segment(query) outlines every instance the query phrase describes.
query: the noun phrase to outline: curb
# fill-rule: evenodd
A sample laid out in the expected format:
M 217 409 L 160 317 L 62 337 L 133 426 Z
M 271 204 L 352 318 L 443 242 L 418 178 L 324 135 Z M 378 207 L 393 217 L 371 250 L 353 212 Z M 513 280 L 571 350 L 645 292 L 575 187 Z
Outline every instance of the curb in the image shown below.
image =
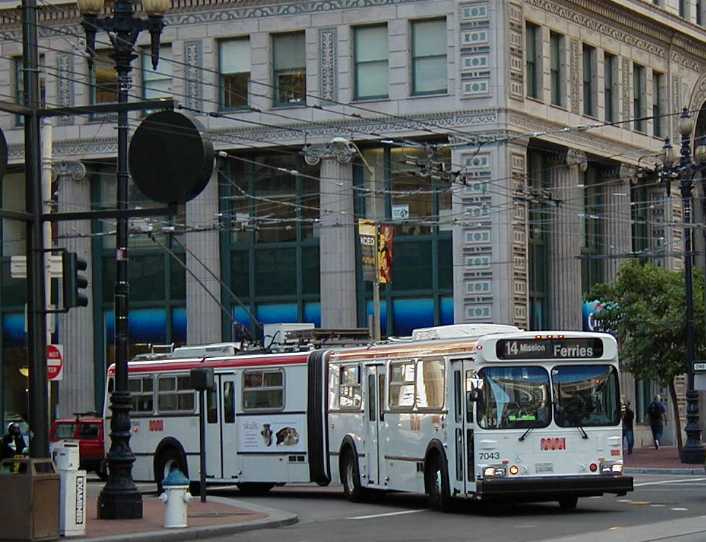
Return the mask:
M 212 538 L 249 531 L 287 526 L 295 524 L 299 521 L 299 515 L 260 506 L 255 506 L 248 503 L 242 503 L 244 508 L 258 512 L 265 512 L 271 514 L 268 518 L 235 524 L 177 529 L 169 529 L 140 533 L 129 533 L 105 537 L 81 538 L 81 542 L 167 542 L 197 540 Z M 210 500 L 235 504 L 234 499 L 220 499 L 216 497 L 209 497 Z
M 624 474 L 636 474 L 659 475 L 705 475 L 706 473 L 704 467 L 692 468 L 685 467 L 677 468 L 642 467 L 624 467 Z

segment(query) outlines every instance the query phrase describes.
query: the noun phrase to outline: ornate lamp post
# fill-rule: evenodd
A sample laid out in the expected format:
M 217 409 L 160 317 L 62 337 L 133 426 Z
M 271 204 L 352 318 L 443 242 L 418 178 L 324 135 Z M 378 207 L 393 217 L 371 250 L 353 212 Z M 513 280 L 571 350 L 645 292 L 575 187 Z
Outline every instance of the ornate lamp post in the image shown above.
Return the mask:
M 684 230 L 684 261 L 686 308 L 688 380 L 686 396 L 687 406 L 687 424 L 685 428 L 688 440 L 681 452 L 681 462 L 689 464 L 704 464 L 705 451 L 701 441 L 701 430 L 699 426 L 699 394 L 694 388 L 694 364 L 696 352 L 695 327 L 694 321 L 692 269 L 693 265 L 692 234 L 692 200 L 693 180 L 696 173 L 706 168 L 706 147 L 698 146 L 695 150 L 693 158 L 691 151 L 691 137 L 694 125 L 687 108 L 683 108 L 679 122 L 679 131 L 681 135 L 681 147 L 678 161 L 669 139 L 665 139 L 663 161 L 661 171 L 662 179 L 666 186 L 668 196 L 671 180 L 678 180 L 682 199 Z
M 128 217 L 117 218 L 116 249 L 116 279 L 114 292 L 116 369 L 114 390 L 111 395 L 111 447 L 108 454 L 109 478 L 99 497 L 98 514 L 100 519 L 134 519 L 142 517 L 142 499 L 132 479 L 131 471 L 134 457 L 129 445 L 131 425 L 129 418 L 131 402 L 128 386 L 128 252 Z M 164 26 L 163 15 L 171 5 L 171 0 L 141 0 L 148 19 L 136 17 L 133 0 L 116 0 L 113 6 L 113 16 L 99 16 L 104 9 L 103 0 L 78 0 L 87 42 L 87 51 L 91 57 L 95 54 L 95 40 L 97 31 L 107 32 L 112 44 L 112 54 L 118 77 L 118 103 L 127 103 L 131 82 L 130 73 L 132 60 L 136 58 L 134 47 L 139 34 L 145 30 L 150 33 L 152 65 L 155 70 L 159 61 L 160 35 Z M 117 210 L 128 210 L 128 112 L 121 109 L 118 114 L 117 201 Z

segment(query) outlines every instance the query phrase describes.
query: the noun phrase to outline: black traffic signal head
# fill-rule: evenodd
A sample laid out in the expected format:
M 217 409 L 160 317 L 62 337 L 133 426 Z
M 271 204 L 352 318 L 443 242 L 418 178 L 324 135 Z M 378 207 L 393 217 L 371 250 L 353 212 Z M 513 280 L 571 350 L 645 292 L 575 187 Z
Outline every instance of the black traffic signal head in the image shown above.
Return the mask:
M 84 307 L 88 305 L 88 298 L 85 292 L 88 285 L 88 280 L 84 273 L 88 267 L 86 260 L 78 257 L 76 253 L 70 252 L 64 252 L 62 260 L 63 305 L 65 309 L 79 306 Z

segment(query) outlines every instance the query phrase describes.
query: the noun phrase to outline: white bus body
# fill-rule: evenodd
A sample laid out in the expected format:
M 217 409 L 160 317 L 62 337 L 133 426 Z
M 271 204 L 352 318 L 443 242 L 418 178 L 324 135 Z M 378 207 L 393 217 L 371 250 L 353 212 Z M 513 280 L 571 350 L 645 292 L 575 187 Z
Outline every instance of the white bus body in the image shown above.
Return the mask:
M 348 348 L 288 354 L 265 354 L 207 358 L 150 360 L 130 363 L 129 378 L 133 401 L 131 449 L 135 452 L 134 479 L 142 481 L 160 480 L 173 465 L 182 468 L 194 480 L 199 478 L 198 402 L 188 380 L 190 368 L 211 366 L 216 373 L 216 391 L 210 394 L 207 409 L 207 481 L 215 483 L 235 483 L 248 490 L 266 490 L 276 484 L 311 481 L 323 485 L 340 481 L 349 497 L 357 500 L 372 491 L 391 490 L 428 493 L 431 505 L 446 509 L 451 498 L 534 500 L 556 500 L 571 509 L 579 497 L 632 491 L 632 478 L 623 476 L 617 346 L 612 336 L 594 333 L 529 333 L 485 326 L 475 336 L 471 325 L 457 338 L 434 338 L 434 330 L 424 330 L 423 339 L 388 342 L 363 348 Z M 437 337 L 449 337 L 442 327 Z

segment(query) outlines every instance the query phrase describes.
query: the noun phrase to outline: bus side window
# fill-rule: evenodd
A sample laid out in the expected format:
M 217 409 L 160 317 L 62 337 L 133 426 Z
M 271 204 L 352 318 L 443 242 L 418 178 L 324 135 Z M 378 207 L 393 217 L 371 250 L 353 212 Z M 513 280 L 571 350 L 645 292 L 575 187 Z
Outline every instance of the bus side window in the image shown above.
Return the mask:
M 160 412 L 193 412 L 195 409 L 195 392 L 191 383 L 190 375 L 178 375 L 160 376 L 158 379 L 158 408 Z
M 389 376 L 390 374 L 388 398 L 390 409 L 406 409 L 411 410 L 414 406 L 415 402 L 416 374 L 416 364 L 414 360 L 390 363 Z
M 340 367 L 339 378 L 339 408 L 343 410 L 360 410 L 362 403 L 362 396 L 359 365 L 353 365 L 351 366 L 344 366 Z
M 384 375 L 380 374 L 378 377 L 379 391 L 379 413 L 380 411 L 379 417 L 380 421 L 384 421 L 385 404 L 385 386 Z
M 132 410 L 136 413 L 152 413 L 154 405 L 154 389 L 152 376 L 144 377 L 131 377 L 128 381 L 128 388 L 131 394 Z
M 223 396 L 223 409 L 224 423 L 235 423 L 235 402 L 234 383 L 230 381 L 224 383 Z
M 284 371 L 281 369 L 268 369 L 264 370 L 249 370 L 244 373 L 243 380 L 243 410 L 280 410 L 284 408 Z
M 376 389 L 375 375 L 371 373 L 368 377 L 368 387 L 367 396 L 369 415 L 369 421 L 376 421 L 377 416 L 376 409 L 375 393 Z
M 459 424 L 462 420 L 462 411 L 464 398 L 461 385 L 461 370 L 455 370 L 453 375 L 454 379 L 454 400 L 455 422 Z

